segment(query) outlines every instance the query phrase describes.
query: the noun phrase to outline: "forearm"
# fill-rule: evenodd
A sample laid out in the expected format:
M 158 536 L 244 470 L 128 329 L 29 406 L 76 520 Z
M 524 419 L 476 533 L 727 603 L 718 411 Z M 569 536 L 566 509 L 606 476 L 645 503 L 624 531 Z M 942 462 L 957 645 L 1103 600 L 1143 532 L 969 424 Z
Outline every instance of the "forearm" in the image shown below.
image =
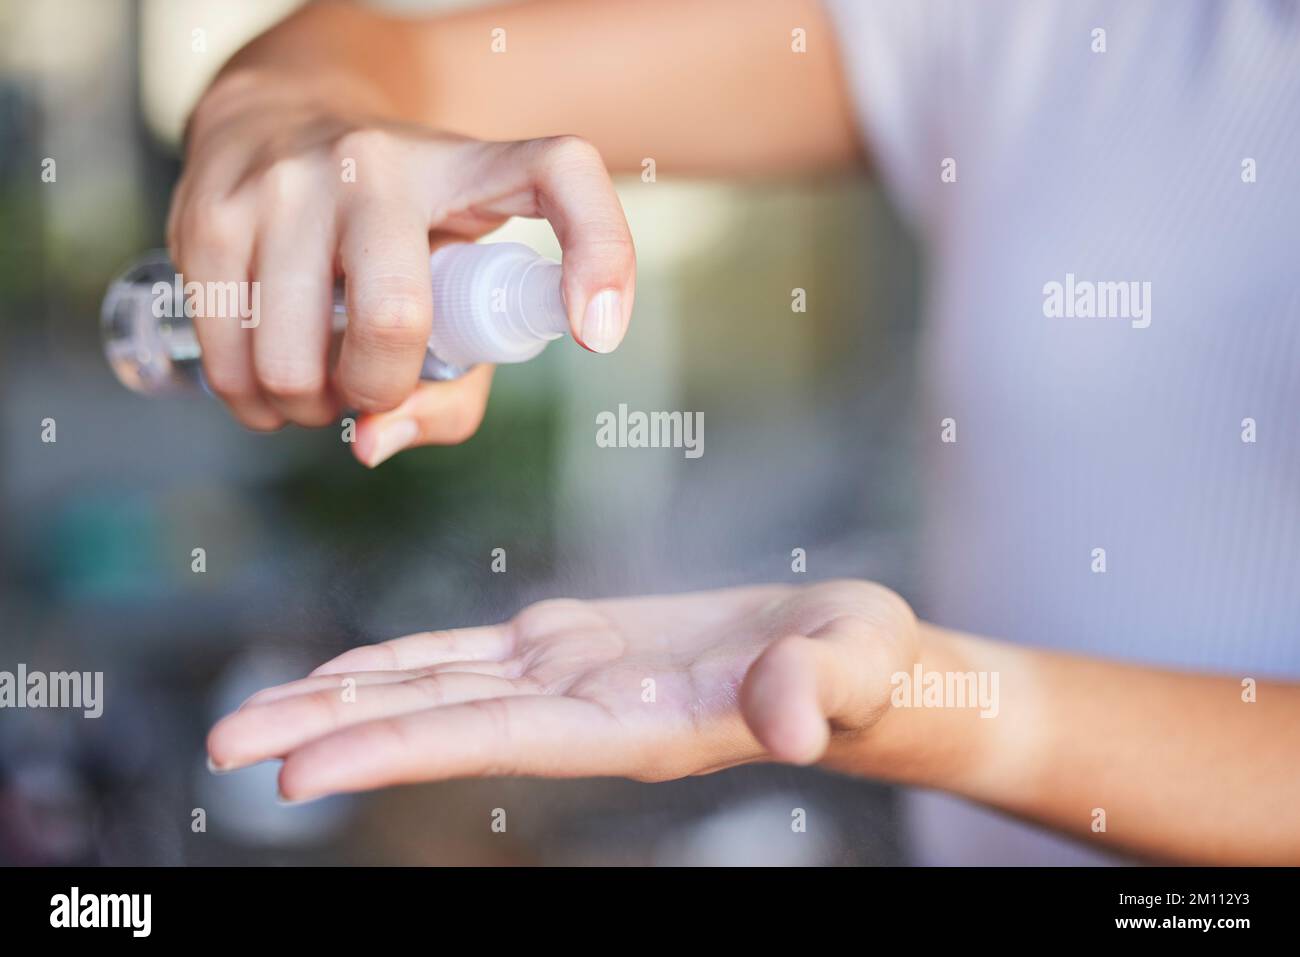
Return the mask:
M 382 15 L 363 6 L 333 1 L 310 4 L 241 50 L 221 73 L 216 85 L 239 85 L 241 77 L 268 80 L 285 96 L 317 86 L 340 93 L 355 83 L 368 106 L 397 119 L 486 139 L 521 139 L 571 132 L 592 141 L 612 170 L 639 172 L 648 157 L 661 172 L 714 174 L 790 172 L 851 166 L 860 155 L 829 24 L 816 0 L 782 0 L 778 2 L 671 0 L 604 0 L 599 4 L 570 0 L 494 5 L 440 16 L 405 18 Z M 807 31 L 807 53 L 791 51 L 793 29 Z
M 1009 645 L 922 625 L 921 662 L 923 672 L 997 675 L 996 715 L 982 718 L 979 707 L 892 707 L 873 730 L 831 753 L 838 768 L 911 784 L 943 789 L 1111 848 L 1148 858 L 1210 863 L 1297 863 L 1300 855 L 1300 686 L 1261 682 L 1254 702 L 1243 701 L 1241 678 L 1174 673 Z

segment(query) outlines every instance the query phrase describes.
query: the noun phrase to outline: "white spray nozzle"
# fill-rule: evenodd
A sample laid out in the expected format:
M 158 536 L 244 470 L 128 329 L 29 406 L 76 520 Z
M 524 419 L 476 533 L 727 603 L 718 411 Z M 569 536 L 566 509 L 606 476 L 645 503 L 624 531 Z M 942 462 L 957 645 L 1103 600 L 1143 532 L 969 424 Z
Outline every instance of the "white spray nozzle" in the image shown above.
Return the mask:
M 480 363 L 511 363 L 531 359 L 543 350 L 547 342 L 565 335 L 569 324 L 561 291 L 561 266 L 518 243 L 494 244 L 456 244 L 441 248 L 430 257 L 434 318 L 428 349 L 443 361 L 464 366 Z

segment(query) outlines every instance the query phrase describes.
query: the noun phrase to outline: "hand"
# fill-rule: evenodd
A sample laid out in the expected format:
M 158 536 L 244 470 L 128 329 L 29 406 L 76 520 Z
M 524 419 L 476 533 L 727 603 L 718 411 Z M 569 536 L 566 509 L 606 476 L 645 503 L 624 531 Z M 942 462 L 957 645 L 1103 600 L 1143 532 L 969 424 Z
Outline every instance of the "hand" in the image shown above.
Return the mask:
M 171 253 L 186 282 L 258 282 L 261 308 L 250 329 L 227 317 L 198 317 L 196 324 L 208 384 L 242 424 L 259 431 L 278 428 L 287 422 L 320 427 L 336 421 L 342 406 L 360 411 L 354 454 L 370 466 L 411 445 L 460 442 L 475 432 L 484 412 L 493 371 L 485 366 L 452 383 L 418 383 L 432 318 L 428 261 L 432 243 L 479 237 L 513 216 L 547 217 L 555 229 L 564 253 L 563 286 L 573 338 L 594 352 L 612 352 L 624 336 L 634 293 L 634 250 L 623 213 L 598 151 L 575 136 L 511 142 L 484 142 L 384 120 L 385 103 L 356 80 L 334 88 L 320 77 L 305 85 L 247 70 L 220 78 L 195 110 L 189 131 L 186 169 L 174 195 L 167 232 Z M 331 303 L 335 277 L 346 276 L 349 322 L 331 374 Z
M 207 742 L 211 762 L 220 771 L 281 757 L 280 791 L 288 801 L 415 781 L 491 775 L 622 776 L 655 782 L 761 760 L 813 763 L 850 744 L 888 710 L 891 674 L 911 669 L 916 656 L 916 623 L 910 608 L 887 588 L 844 580 L 804 587 L 767 586 L 673 596 L 604 601 L 553 600 L 534 605 L 502 625 L 414 635 L 345 652 L 304 679 L 260 692 L 214 727 Z

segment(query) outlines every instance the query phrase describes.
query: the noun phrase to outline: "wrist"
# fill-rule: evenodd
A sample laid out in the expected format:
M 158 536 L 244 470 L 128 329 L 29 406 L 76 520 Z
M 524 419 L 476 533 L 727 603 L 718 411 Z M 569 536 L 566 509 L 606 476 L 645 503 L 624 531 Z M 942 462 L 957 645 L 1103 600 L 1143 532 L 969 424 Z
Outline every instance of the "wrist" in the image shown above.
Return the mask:
M 211 83 L 195 107 L 194 116 L 203 120 L 219 119 L 235 113 L 279 109 L 299 109 L 344 116 L 358 115 L 393 117 L 397 106 L 390 95 L 374 80 L 335 66 L 320 65 L 307 71 L 288 68 L 280 64 L 252 62 L 238 64 L 232 63 L 225 67 Z
M 358 114 L 399 118 L 405 89 L 411 85 L 413 46 L 409 33 L 400 22 L 351 3 L 310 3 L 236 52 L 217 74 L 195 111 L 195 116 L 225 113 L 244 106 L 290 106 L 317 107 L 345 115 Z
M 1033 772 L 1043 748 L 1044 723 L 1035 698 L 1033 653 L 1014 646 L 953 632 L 924 622 L 918 622 L 916 658 L 910 671 L 892 674 L 890 704 L 876 722 L 828 752 L 825 764 L 834 769 L 908 785 L 944 790 L 989 803 L 1007 804 L 1009 794 L 1022 794 L 1033 786 Z

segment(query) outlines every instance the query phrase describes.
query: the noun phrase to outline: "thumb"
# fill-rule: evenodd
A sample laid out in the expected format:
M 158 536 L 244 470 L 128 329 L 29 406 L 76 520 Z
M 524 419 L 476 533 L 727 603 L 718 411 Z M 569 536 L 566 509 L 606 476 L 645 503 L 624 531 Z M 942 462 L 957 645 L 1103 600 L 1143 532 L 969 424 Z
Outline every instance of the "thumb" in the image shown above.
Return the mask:
M 373 468 L 403 449 L 425 445 L 447 445 L 463 443 L 472 436 L 483 419 L 489 395 L 494 367 L 480 364 L 458 379 L 445 382 L 422 382 L 410 396 L 397 407 L 389 411 L 362 416 L 357 424 L 354 456 L 363 464 Z
M 880 678 L 870 666 L 871 656 L 863 654 L 863 643 L 870 640 L 867 624 L 854 616 L 837 617 L 809 635 L 793 634 L 774 642 L 750 666 L 740 692 L 741 711 L 751 731 L 776 761 L 805 765 L 817 762 L 827 750 L 833 725 L 863 726 L 874 720 L 880 710 L 870 705 L 872 681 Z

